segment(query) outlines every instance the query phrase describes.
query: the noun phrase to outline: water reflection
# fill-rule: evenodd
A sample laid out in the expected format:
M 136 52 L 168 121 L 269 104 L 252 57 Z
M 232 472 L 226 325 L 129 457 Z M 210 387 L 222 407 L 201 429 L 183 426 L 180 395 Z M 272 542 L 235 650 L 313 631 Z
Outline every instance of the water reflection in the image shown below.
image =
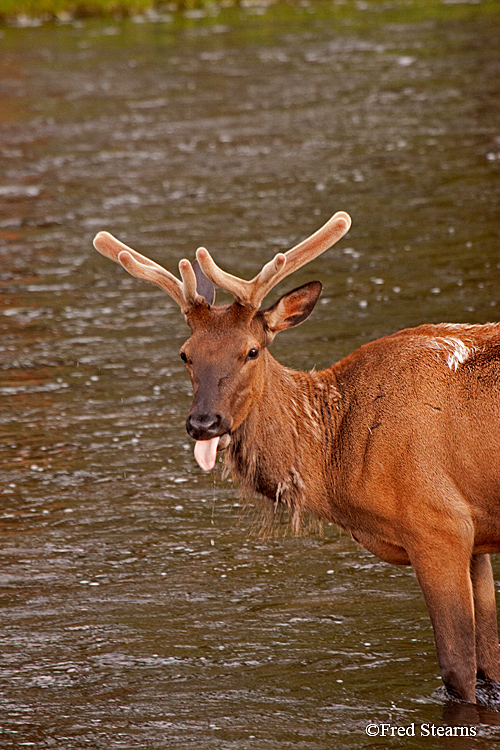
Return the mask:
M 105 227 L 170 268 L 205 243 L 223 266 L 250 277 L 275 250 L 288 248 L 339 208 L 353 214 L 353 229 L 342 245 L 296 275 L 296 285 L 318 276 L 325 284 L 324 298 L 311 321 L 275 342 L 276 356 L 294 367 L 325 366 L 365 341 L 408 325 L 441 320 L 480 322 L 498 318 L 498 122 L 498 13 L 485 1 L 476 5 L 443 5 L 434 17 L 404 16 L 396 4 L 378 10 L 319 4 L 312 9 L 277 8 L 261 17 L 250 11 L 227 12 L 216 19 L 167 20 L 161 23 L 90 23 L 74 26 L 3 30 L 0 53 L 2 75 L 0 212 L 2 368 L 1 640 L 2 746 L 81 747 L 315 748 L 381 746 L 364 734 L 367 723 L 479 723 L 478 737 L 466 747 L 485 748 L 497 734 L 497 719 L 478 709 L 452 717 L 432 695 L 439 682 L 429 620 L 412 573 L 382 564 L 330 527 L 323 536 L 259 538 L 232 485 L 200 474 L 183 427 L 191 392 L 176 351 L 187 334 L 175 305 L 160 292 L 126 276 L 90 249 L 94 232 Z M 406 738 L 404 747 L 421 746 L 422 740 Z

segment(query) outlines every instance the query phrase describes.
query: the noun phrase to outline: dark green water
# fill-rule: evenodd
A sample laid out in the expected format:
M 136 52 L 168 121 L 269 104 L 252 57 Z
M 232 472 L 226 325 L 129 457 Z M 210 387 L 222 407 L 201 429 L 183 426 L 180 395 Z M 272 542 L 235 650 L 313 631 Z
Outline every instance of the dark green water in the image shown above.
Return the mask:
M 413 572 L 381 563 L 332 527 L 319 534 L 260 539 L 254 519 L 242 509 L 235 486 L 198 470 L 184 426 L 191 390 L 177 352 L 188 333 L 175 304 L 155 288 L 133 279 L 91 249 L 94 233 L 104 228 L 171 269 L 203 243 L 222 266 L 249 279 L 277 250 L 286 250 L 340 209 L 350 212 L 354 227 L 340 244 L 283 284 L 283 290 L 318 277 L 325 283 L 322 300 L 309 322 L 277 339 L 273 352 L 284 363 L 304 369 L 326 366 L 366 341 L 421 322 L 500 320 L 500 106 L 499 5 L 490 3 L 394 3 L 338 3 L 232 11 L 213 16 L 0 30 L 1 503 L 0 508 L 0 748 L 211 750 L 403 748 L 487 748 L 498 742 L 500 717 L 482 712 L 451 713 L 432 693 L 440 683 L 429 620 Z M 474 725 L 475 739 L 420 737 L 419 726 Z M 369 738 L 364 729 L 372 722 L 416 728 L 416 737 Z

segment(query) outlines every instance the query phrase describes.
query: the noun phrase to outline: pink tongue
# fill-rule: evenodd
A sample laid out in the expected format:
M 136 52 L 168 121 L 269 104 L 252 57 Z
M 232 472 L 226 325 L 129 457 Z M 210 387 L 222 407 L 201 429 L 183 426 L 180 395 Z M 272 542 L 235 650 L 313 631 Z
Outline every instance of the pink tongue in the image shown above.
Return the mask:
M 197 441 L 194 450 L 194 456 L 200 468 L 207 472 L 212 470 L 215 466 L 219 437 L 216 437 L 209 440 Z

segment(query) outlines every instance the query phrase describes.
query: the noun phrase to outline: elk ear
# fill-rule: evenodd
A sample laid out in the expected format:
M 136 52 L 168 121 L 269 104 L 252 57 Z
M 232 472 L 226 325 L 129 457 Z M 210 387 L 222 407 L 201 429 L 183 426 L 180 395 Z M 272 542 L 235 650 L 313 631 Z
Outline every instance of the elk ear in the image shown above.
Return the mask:
M 294 327 L 305 321 L 311 314 L 322 290 L 322 284 L 318 281 L 314 281 L 293 290 L 282 297 L 272 306 L 263 312 L 264 319 L 270 332 L 275 333 L 288 328 Z
M 196 279 L 196 290 L 198 294 L 205 298 L 205 299 L 209 305 L 213 305 L 215 298 L 215 287 L 203 272 L 196 258 L 192 263 Z

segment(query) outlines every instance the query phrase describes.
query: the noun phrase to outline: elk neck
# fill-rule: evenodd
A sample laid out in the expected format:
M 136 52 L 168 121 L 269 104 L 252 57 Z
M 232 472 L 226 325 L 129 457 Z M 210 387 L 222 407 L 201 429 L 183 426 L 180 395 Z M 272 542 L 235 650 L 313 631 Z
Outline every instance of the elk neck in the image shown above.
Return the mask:
M 331 509 L 327 499 L 331 495 L 332 471 L 335 461 L 338 425 L 340 420 L 341 399 L 333 369 L 309 372 L 296 371 L 282 366 L 266 349 L 263 393 L 241 426 L 234 431 L 226 457 L 226 467 L 239 481 L 242 495 L 249 498 L 257 493 L 289 507 L 294 531 L 299 531 L 303 514 L 307 512 L 328 520 L 331 516 Z

